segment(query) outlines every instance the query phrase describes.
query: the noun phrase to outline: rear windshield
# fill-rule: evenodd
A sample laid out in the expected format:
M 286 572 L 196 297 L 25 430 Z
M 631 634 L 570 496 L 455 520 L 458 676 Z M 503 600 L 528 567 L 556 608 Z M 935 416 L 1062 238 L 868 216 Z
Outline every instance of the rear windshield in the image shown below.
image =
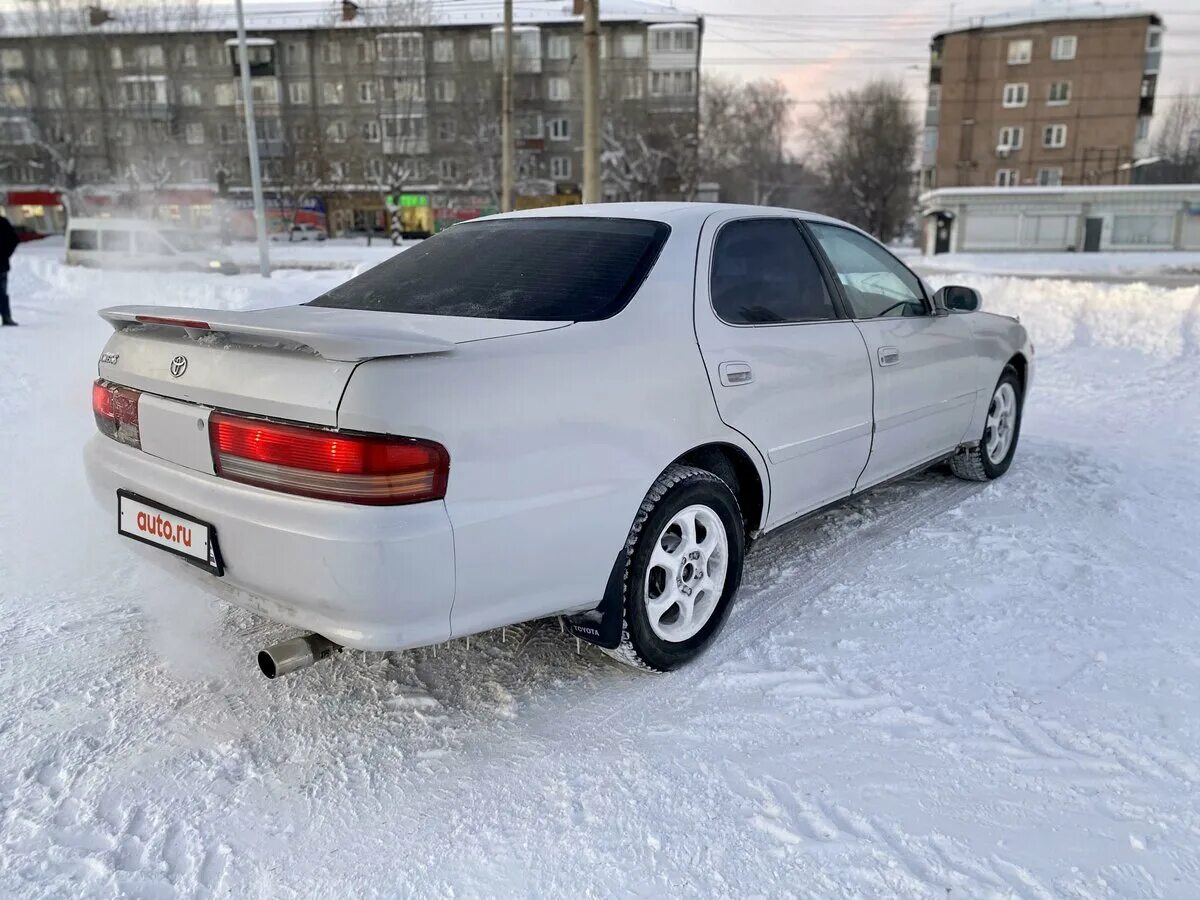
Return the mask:
M 563 321 L 591 321 L 610 317 L 622 309 L 650 270 L 670 230 L 664 223 L 639 220 L 591 218 L 547 217 L 458 224 L 403 252 L 310 302 L 312 306 L 481 318 Z

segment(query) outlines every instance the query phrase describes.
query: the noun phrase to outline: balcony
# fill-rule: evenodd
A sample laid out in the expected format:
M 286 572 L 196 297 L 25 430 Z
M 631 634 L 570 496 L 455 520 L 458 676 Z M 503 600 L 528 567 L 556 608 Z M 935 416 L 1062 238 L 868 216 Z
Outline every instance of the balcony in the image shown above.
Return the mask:
M 272 77 L 276 76 L 275 55 L 275 41 L 267 38 L 247 38 L 248 67 L 252 78 L 265 77 Z M 226 41 L 232 69 L 232 73 L 235 78 L 240 78 L 241 74 L 240 58 L 237 39 L 231 39 Z

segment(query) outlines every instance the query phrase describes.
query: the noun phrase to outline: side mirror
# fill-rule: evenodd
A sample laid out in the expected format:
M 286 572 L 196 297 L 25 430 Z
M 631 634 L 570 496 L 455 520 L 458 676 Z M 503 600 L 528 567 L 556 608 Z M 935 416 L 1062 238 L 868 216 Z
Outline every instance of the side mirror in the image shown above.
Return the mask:
M 967 312 L 978 311 L 981 307 L 981 297 L 978 291 L 970 287 L 950 285 L 943 287 L 937 291 L 934 298 L 935 306 L 940 306 L 950 311 Z

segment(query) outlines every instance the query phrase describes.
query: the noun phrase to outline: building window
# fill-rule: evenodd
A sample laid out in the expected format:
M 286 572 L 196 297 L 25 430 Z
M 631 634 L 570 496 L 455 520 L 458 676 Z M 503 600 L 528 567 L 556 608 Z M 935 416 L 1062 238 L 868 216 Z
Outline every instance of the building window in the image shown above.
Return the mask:
M 119 69 L 123 68 L 124 61 L 121 47 L 110 47 L 110 57 L 111 67 L 115 69 Z
M 1112 221 L 1111 243 L 1115 245 L 1129 246 L 1160 245 L 1164 246 L 1172 244 L 1173 238 L 1175 215 L 1128 214 L 1126 215 L 1114 215 Z
M 88 49 L 84 47 L 73 47 L 68 50 L 68 64 L 71 69 L 75 71 L 81 71 L 87 68 L 90 63 L 90 54 Z
M 278 82 L 273 79 L 259 79 L 251 79 L 251 94 L 255 104 L 278 104 L 279 100 Z M 239 98 L 241 95 L 241 84 L 239 81 L 237 87 Z
M 1032 56 L 1033 43 L 1032 39 L 1010 40 L 1007 50 L 1007 61 L 1009 65 L 1027 64 L 1031 62 Z
M 1045 126 L 1043 133 L 1043 147 L 1050 148 L 1062 148 L 1066 145 L 1067 127 L 1064 123 Z
M 420 78 L 397 78 L 392 81 L 392 88 L 391 101 L 396 102 L 420 103 L 425 101 L 425 81 Z
M 456 95 L 456 82 L 452 79 L 436 79 L 433 84 L 433 97 L 436 102 L 454 102 Z
M 59 61 L 57 53 L 54 48 L 45 48 L 39 52 L 38 57 L 39 63 L 42 68 L 49 70 L 57 70 L 59 67 Z
M 361 103 L 374 103 L 377 99 L 377 84 L 373 81 L 364 81 L 358 83 L 358 101 Z
M 62 109 L 64 105 L 64 96 L 61 88 L 51 87 L 44 90 L 44 102 L 47 108 L 58 110 Z
M 1019 185 L 1019 171 L 1015 169 L 1000 169 L 996 171 L 995 185 L 1001 187 L 1013 187 Z
M 563 77 L 553 77 L 548 79 L 548 99 L 552 101 L 566 101 L 570 100 L 570 83 L 568 79 Z
M 550 138 L 557 141 L 567 140 L 570 139 L 570 123 L 568 119 L 564 118 L 556 118 L 549 121 L 548 125 Z
M 186 142 L 190 145 L 200 145 L 204 143 L 204 127 L 202 123 L 194 122 L 185 124 L 185 136 Z
M 194 67 L 198 65 L 198 56 L 195 44 L 185 44 L 182 49 L 181 56 L 182 65 L 188 67 Z
M 307 82 L 296 82 L 288 84 L 288 92 L 289 102 L 293 104 L 308 104 L 311 100 L 310 84 Z
M 90 85 L 82 85 L 73 88 L 72 93 L 73 105 L 78 108 L 94 108 L 97 104 L 97 96 L 96 89 Z
M 644 54 L 644 42 L 642 33 L 620 35 L 619 49 L 622 58 L 631 59 L 641 58 Z
M 480 62 L 489 60 L 491 43 L 489 37 L 471 37 L 469 44 L 469 55 L 472 61 Z
M 571 158 L 562 156 L 551 157 L 551 177 L 556 180 L 566 180 L 572 177 L 572 171 Z
M 1027 106 L 1028 86 L 1026 83 L 1010 83 L 1004 85 L 1003 91 L 1002 104 L 1004 108 L 1015 108 Z
M 456 161 L 451 159 L 441 159 L 438 163 L 438 169 L 439 179 L 444 182 L 458 179 L 458 166 Z
M 1051 44 L 1051 51 L 1050 55 L 1052 60 L 1073 60 L 1076 55 L 1077 41 L 1076 36 L 1070 35 L 1054 37 Z
M 342 82 L 327 81 L 322 84 L 322 102 L 327 105 L 339 105 L 344 103 L 344 86 Z
M 224 144 L 235 143 L 238 139 L 238 130 L 235 124 L 231 123 L 222 122 L 218 124 L 218 133 L 219 141 Z
M 681 71 L 651 71 L 650 92 L 652 97 L 690 95 L 694 93 L 694 74 L 690 69 Z
M 164 57 L 163 46 L 156 44 L 151 44 L 138 47 L 134 49 L 134 62 L 136 66 L 140 68 L 161 67 L 164 65 Z
M 346 127 L 344 121 L 336 121 L 328 124 L 325 130 L 325 135 L 328 140 L 335 143 L 343 143 L 346 139 Z
M 380 141 L 381 137 L 381 130 L 378 120 L 371 120 L 363 123 L 361 131 L 363 141 L 372 143 Z
M 1147 116 L 1140 116 L 1137 121 L 1135 137 L 1138 141 L 1149 138 L 1151 117 Z M 1196 140 L 1200 140 L 1200 133 L 1193 133 L 1193 140 L 1188 143 L 1194 144 Z
M 89 125 L 83 128 L 80 134 L 80 142 L 82 146 L 89 147 L 93 147 L 97 145 L 98 141 L 97 132 L 95 126 Z
M 180 99 L 181 105 L 191 107 L 198 107 L 204 105 L 203 95 L 201 90 L 197 85 L 185 84 L 180 86 Z
M 376 39 L 379 59 L 390 61 L 415 61 L 423 58 L 423 41 L 421 33 L 400 33 L 402 34 L 379 35 Z
M 307 62 L 308 56 L 308 49 L 306 44 L 302 42 L 288 42 L 285 46 L 285 59 L 288 64 L 299 64 Z
M 695 47 L 696 31 L 691 29 L 661 29 L 653 31 L 653 50 L 659 52 L 680 52 L 693 51 Z
M 356 48 L 357 62 L 360 64 L 368 64 L 373 62 L 375 57 L 375 49 L 373 43 L 368 39 L 359 39 L 356 43 Z
M 554 60 L 567 60 L 571 58 L 571 45 L 569 36 L 565 35 L 551 35 L 548 40 L 548 58 Z
M 628 74 L 624 76 L 622 83 L 622 99 L 641 99 L 644 95 L 644 78 L 639 74 Z
M 1147 30 L 1146 45 L 1146 50 L 1152 52 L 1161 50 L 1162 46 L 1162 28 L 1158 26 L 1152 26 Z
M 1063 171 L 1061 167 L 1046 167 L 1038 169 L 1037 183 L 1041 186 L 1060 186 L 1062 183 L 1062 173 Z
M 1006 153 L 1011 151 L 1020 149 L 1023 144 L 1023 126 L 1008 126 L 1000 129 L 997 149 L 998 153 Z
M 322 63 L 327 64 L 339 64 L 341 61 L 341 49 L 339 44 L 332 41 L 327 41 L 321 44 L 320 51 L 320 58 Z
M 455 139 L 457 135 L 456 122 L 451 119 L 438 120 L 436 129 L 437 139 L 441 141 L 450 141 Z
M 1071 82 L 1067 81 L 1058 81 L 1050 83 L 1048 97 L 1048 105 L 1066 105 L 1070 101 Z
M 941 85 L 932 85 L 928 87 L 927 109 L 932 110 L 937 110 L 940 105 L 940 101 Z
M 452 39 L 438 39 L 433 42 L 433 61 L 439 63 L 450 63 L 454 61 L 454 44 Z

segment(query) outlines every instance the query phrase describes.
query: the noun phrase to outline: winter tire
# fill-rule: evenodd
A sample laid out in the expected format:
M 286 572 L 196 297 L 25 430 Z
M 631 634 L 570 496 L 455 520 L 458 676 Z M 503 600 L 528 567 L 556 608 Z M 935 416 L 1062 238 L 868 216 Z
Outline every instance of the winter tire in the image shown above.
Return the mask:
M 954 456 L 950 461 L 951 469 L 956 476 L 967 480 L 986 481 L 1000 477 L 1008 470 L 1018 444 L 1023 408 L 1023 399 L 1020 379 L 1015 371 L 1010 367 L 1005 369 L 993 392 L 982 436 L 977 445 Z
M 658 478 L 643 501 L 628 536 L 625 551 L 624 596 L 624 619 L 621 644 L 609 654 L 631 665 L 659 672 L 671 671 L 699 656 L 721 628 L 740 584 L 745 548 L 744 522 L 735 496 L 728 483 L 705 469 L 673 464 Z

